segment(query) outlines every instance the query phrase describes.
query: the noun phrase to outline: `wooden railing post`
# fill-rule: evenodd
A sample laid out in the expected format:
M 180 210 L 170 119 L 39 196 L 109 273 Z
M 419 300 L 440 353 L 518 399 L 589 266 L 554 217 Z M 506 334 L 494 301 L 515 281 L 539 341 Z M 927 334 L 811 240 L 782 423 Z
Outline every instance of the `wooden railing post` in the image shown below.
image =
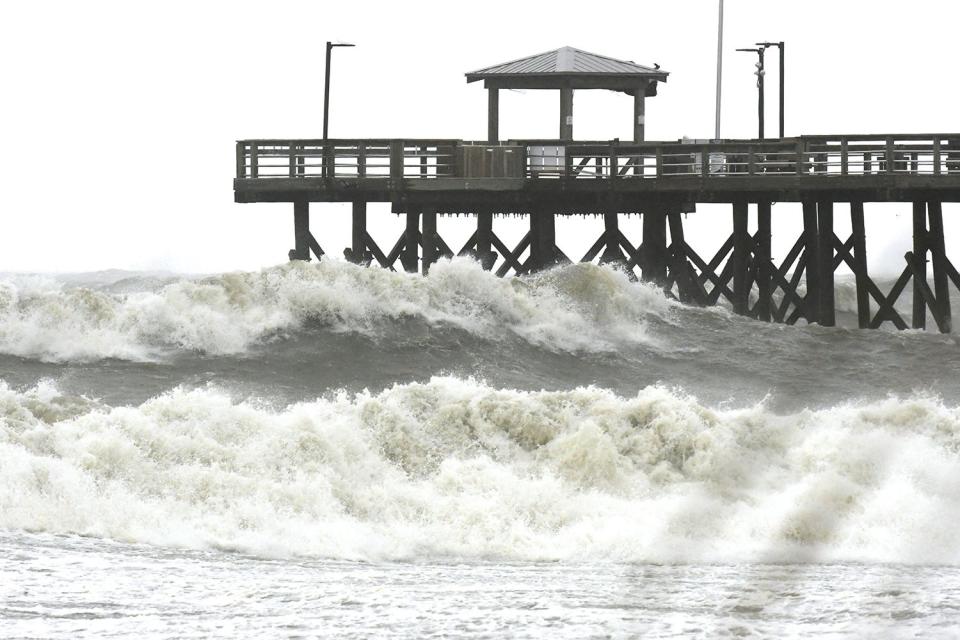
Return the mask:
M 464 177 L 465 173 L 465 154 L 463 141 L 456 141 L 455 145 L 451 149 L 453 166 L 451 170 L 452 177 Z M 524 151 L 524 157 L 520 160 L 524 176 L 527 177 L 527 164 L 526 155 Z
M 747 156 L 747 171 L 748 175 L 754 175 L 756 171 L 756 162 L 755 153 L 753 145 L 748 145 Z
M 358 177 L 366 177 L 366 143 L 362 141 L 358 144 L 357 167 L 357 173 Z
M 661 178 L 664 174 L 663 159 L 663 147 L 657 146 L 655 154 L 655 174 L 657 178 Z M 637 163 L 638 167 L 638 175 L 643 178 L 643 160 L 642 151 L 638 155 Z
M 805 171 L 805 153 L 803 140 L 798 140 L 796 144 L 796 171 L 797 175 L 804 175 Z
M 849 172 L 848 144 L 847 138 L 841 138 L 841 148 L 840 152 L 841 156 L 841 175 L 846 176 Z
M 335 155 L 335 145 L 329 141 L 324 141 L 322 154 L 323 174 L 324 178 L 332 178 L 336 177 Z
M 709 147 L 704 146 L 701 151 L 701 177 L 705 179 L 709 177 Z
M 933 142 L 933 171 L 934 175 L 941 175 L 941 142 L 940 138 L 935 138 Z
M 250 177 L 254 179 L 259 177 L 258 174 L 258 145 L 255 143 L 251 143 L 250 148 Z
M 390 140 L 390 176 L 393 181 L 402 181 L 404 174 L 404 144 L 403 140 Z
M 611 142 L 609 153 L 609 179 L 617 179 L 619 176 L 619 139 L 616 139 Z
M 246 170 L 245 143 L 237 141 L 236 146 L 236 178 L 241 179 L 246 178 Z
M 887 137 L 885 143 L 886 169 L 886 173 L 891 174 L 895 173 L 895 163 L 894 140 L 892 137 Z

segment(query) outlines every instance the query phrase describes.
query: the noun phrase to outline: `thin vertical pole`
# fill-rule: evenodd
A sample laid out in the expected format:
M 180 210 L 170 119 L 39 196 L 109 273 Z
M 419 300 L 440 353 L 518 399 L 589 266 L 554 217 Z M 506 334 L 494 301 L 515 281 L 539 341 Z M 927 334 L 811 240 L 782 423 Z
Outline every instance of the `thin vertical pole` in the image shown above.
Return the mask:
M 733 262 L 733 292 L 734 296 L 733 307 L 734 312 L 741 315 L 747 315 L 749 300 L 749 287 L 747 275 L 747 269 L 749 250 L 748 215 L 748 206 L 746 202 L 734 202 L 733 207 L 733 218 L 734 242 L 732 258 Z
M 757 249 L 756 253 L 757 271 L 758 299 L 756 311 L 759 320 L 769 322 L 771 318 L 771 271 L 772 267 L 771 258 L 771 203 L 767 201 L 760 201 L 757 206 L 757 215 L 758 225 L 756 245 Z
M 850 203 L 852 233 L 854 241 L 854 251 L 853 258 L 857 268 L 855 273 L 858 317 L 858 326 L 862 329 L 869 328 L 871 319 L 870 298 L 868 287 L 869 278 L 867 270 L 864 213 L 864 202 L 856 201 Z
M 765 95 L 765 82 L 764 78 L 765 64 L 765 49 L 759 48 L 758 53 L 760 66 L 758 70 L 758 93 L 759 91 L 758 102 L 759 130 L 759 139 L 764 139 L 765 135 L 764 120 L 765 106 L 764 101 Z
M 323 138 L 325 142 L 328 137 L 329 94 L 330 90 L 330 77 L 331 59 L 332 43 L 328 40 L 326 43 L 325 70 L 324 99 L 323 126 Z
M 926 283 L 927 248 L 926 234 L 926 201 L 914 201 L 913 206 L 913 256 L 917 263 L 919 275 Z M 915 276 L 913 284 L 913 310 L 912 329 L 924 329 L 926 325 L 926 305 L 921 291 L 923 284 Z
M 820 275 L 820 325 L 830 327 L 835 325 L 834 258 L 834 246 L 833 201 L 822 201 L 817 204 L 818 214 L 819 246 Z
M 720 140 L 721 116 L 721 97 L 722 75 L 722 54 L 723 32 L 723 20 L 724 0 L 719 0 L 718 32 L 717 41 L 717 61 L 715 107 L 715 140 Z
M 785 65 L 784 61 L 785 51 L 785 43 L 781 41 L 779 43 L 779 56 L 780 70 L 779 77 L 780 84 L 779 91 L 779 137 L 783 140 L 785 133 L 784 125 L 785 101 Z

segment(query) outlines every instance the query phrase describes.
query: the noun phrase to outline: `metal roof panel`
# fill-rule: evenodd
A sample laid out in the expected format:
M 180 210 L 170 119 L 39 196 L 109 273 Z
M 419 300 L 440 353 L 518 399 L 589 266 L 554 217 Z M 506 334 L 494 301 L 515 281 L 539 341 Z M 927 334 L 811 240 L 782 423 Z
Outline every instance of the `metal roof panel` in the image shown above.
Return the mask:
M 585 74 L 635 76 L 649 75 L 666 76 L 668 72 L 638 64 L 592 53 L 571 47 L 563 47 L 558 49 L 499 64 L 468 73 L 468 80 L 508 75 Z

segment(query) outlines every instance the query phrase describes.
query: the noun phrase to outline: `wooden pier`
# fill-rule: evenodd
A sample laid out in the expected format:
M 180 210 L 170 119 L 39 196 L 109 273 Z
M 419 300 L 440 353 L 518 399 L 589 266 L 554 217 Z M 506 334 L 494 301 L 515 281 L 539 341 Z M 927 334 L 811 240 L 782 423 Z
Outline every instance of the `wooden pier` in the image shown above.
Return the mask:
M 586 214 L 604 222 L 593 245 L 579 260 L 611 263 L 691 304 L 712 305 L 725 298 L 736 312 L 765 321 L 836 324 L 834 274 L 844 263 L 855 275 L 859 327 L 872 329 L 889 322 L 898 328 L 926 328 L 928 313 L 942 333 L 951 331 L 950 289 L 960 286 L 960 276 L 946 253 L 942 213 L 943 202 L 960 202 L 960 134 L 810 136 L 759 140 L 645 142 L 645 102 L 667 78 L 667 72 L 566 47 L 467 74 L 467 82 L 483 80 L 488 91 L 488 141 L 417 139 L 242 140 L 236 144 L 236 202 L 292 202 L 294 210 L 295 245 L 290 259 L 320 258 L 325 252 L 309 227 L 310 202 L 352 202 L 352 243 L 343 253 L 351 261 L 425 273 L 442 256 L 471 255 L 499 276 L 524 274 L 575 260 L 556 245 L 555 222 L 557 215 Z M 913 247 L 904 257 L 903 271 L 890 291 L 883 292 L 867 273 L 865 208 L 875 202 L 912 203 Z M 559 140 L 498 140 L 499 90 L 503 88 L 555 89 L 560 93 Z M 573 90 L 604 89 L 632 95 L 634 141 L 573 141 Z M 731 234 L 713 256 L 702 256 L 685 241 L 683 215 L 702 203 L 726 203 L 731 211 Z M 802 203 L 803 230 L 781 263 L 771 256 L 771 218 L 775 203 Z M 406 217 L 405 229 L 391 247 L 377 245 L 366 226 L 369 202 L 390 203 L 393 212 Z M 475 217 L 477 228 L 463 247 L 450 247 L 437 232 L 437 216 L 464 213 Z M 494 218 L 508 213 L 529 218 L 529 232 L 512 248 L 497 235 Z M 834 233 L 834 204 L 849 203 L 852 234 L 843 240 Z M 642 214 L 642 238 L 630 240 L 618 226 L 622 214 Z M 913 306 L 909 323 L 894 307 L 906 287 L 912 286 Z M 756 229 L 749 229 L 748 205 L 756 205 Z M 932 262 L 932 287 L 926 275 Z
M 725 297 L 737 312 L 764 320 L 793 323 L 800 318 L 826 325 L 835 324 L 833 273 L 843 263 L 856 275 L 859 326 L 877 327 L 887 320 L 900 328 L 924 328 L 928 310 L 940 331 L 951 331 L 949 284 L 960 288 L 960 276 L 946 254 L 941 204 L 960 201 L 960 134 L 870 136 L 814 136 L 791 139 L 708 142 L 571 142 L 556 140 L 522 140 L 499 143 L 432 140 L 248 140 L 237 142 L 236 202 L 293 202 L 296 243 L 289 257 L 302 260 L 324 252 L 309 227 L 310 202 L 353 202 L 353 243 L 344 254 L 355 261 L 425 272 L 440 256 L 473 255 L 499 275 L 522 274 L 572 260 L 555 244 L 555 215 L 592 214 L 603 220 L 603 231 L 581 261 L 617 262 L 644 280 L 659 283 L 682 300 L 707 306 Z M 912 202 L 914 242 L 893 290 L 883 293 L 867 274 L 864 210 L 872 202 Z M 717 254 L 706 259 L 684 242 L 682 211 L 692 210 L 697 203 L 728 203 L 732 210 L 732 232 Z M 770 221 L 774 203 L 803 202 L 803 231 L 781 265 L 773 262 L 770 253 Z M 406 215 L 406 229 L 388 251 L 383 251 L 367 230 L 366 203 L 390 202 L 394 213 Z M 451 248 L 435 231 L 438 214 L 473 214 L 477 229 L 464 247 Z M 494 233 L 493 218 L 502 214 L 528 215 L 531 229 L 516 247 L 509 247 Z M 853 234 L 843 241 L 834 234 L 833 209 L 837 202 L 849 202 Z M 619 214 L 642 214 L 644 235 L 636 245 L 619 230 Z M 914 297 L 913 317 L 909 323 L 893 308 L 899 296 L 912 282 Z M 747 205 L 757 204 L 757 229 L 748 229 Z M 933 288 L 924 276 L 932 259 Z

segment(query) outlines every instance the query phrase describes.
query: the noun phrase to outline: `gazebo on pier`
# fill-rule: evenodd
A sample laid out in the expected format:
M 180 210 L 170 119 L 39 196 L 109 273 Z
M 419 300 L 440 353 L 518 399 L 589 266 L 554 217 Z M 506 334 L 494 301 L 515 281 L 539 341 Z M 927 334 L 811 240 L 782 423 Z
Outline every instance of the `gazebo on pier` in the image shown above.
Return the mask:
M 633 122 L 634 142 L 643 142 L 645 126 L 645 97 L 657 95 L 657 82 L 666 82 L 668 74 L 656 65 L 652 68 L 621 60 L 595 54 L 571 47 L 564 47 L 555 50 L 477 70 L 466 74 L 467 83 L 483 80 L 488 92 L 488 142 L 499 141 L 499 89 L 555 89 L 560 91 L 560 110 L 559 139 L 573 140 L 573 92 L 577 89 L 601 89 L 624 92 L 634 97 Z

